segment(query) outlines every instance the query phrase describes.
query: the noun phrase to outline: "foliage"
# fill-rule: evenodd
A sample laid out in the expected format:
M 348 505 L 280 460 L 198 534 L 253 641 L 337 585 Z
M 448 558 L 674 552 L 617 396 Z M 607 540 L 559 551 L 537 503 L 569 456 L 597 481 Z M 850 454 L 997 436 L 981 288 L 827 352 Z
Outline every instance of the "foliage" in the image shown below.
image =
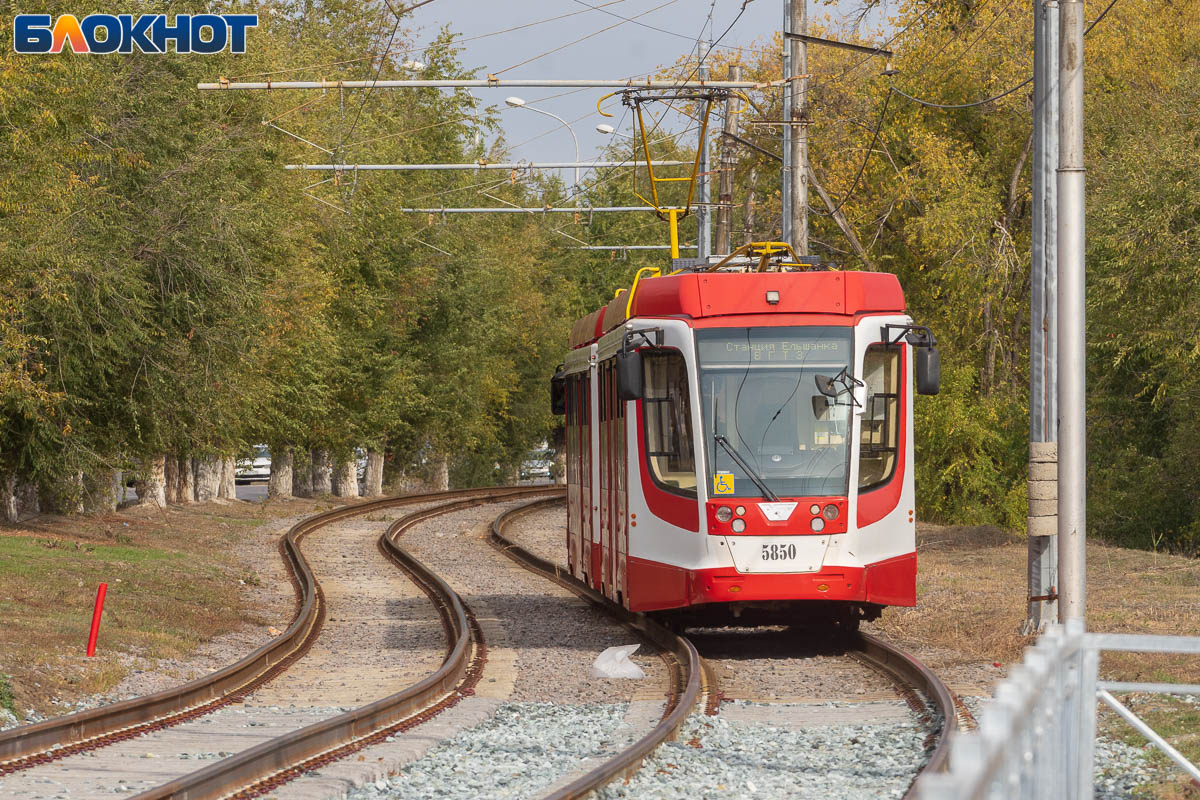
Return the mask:
M 439 217 L 396 213 L 397 207 L 454 205 L 468 199 L 523 205 L 575 202 L 557 178 L 479 172 L 366 174 L 284 171 L 285 163 L 455 162 L 506 157 L 493 112 L 462 90 L 199 93 L 193 85 L 218 75 L 343 78 L 408 76 L 409 34 L 384 4 L 329 0 L 266 0 L 245 56 L 25 57 L 0 40 L 0 476 L 35 482 L 67 507 L 107 469 L 136 469 L 149 455 L 234 453 L 257 441 L 350 454 L 357 447 L 385 448 L 391 469 L 425 473 L 448 457 L 455 481 L 476 484 L 510 477 L 531 447 L 556 434 L 544 390 L 572 320 L 610 299 L 639 266 L 664 263 L 661 252 L 622 252 L 617 245 L 666 243 L 666 225 L 652 215 Z M 885 77 L 880 59 L 823 47 L 810 53 L 811 160 L 814 179 L 811 249 L 829 262 L 895 272 L 905 287 L 909 311 L 937 334 L 945 365 L 943 393 L 918 401 L 918 500 L 925 519 L 1023 526 L 1025 484 L 1030 225 L 1030 120 L 1034 100 L 1028 87 L 967 110 L 932 110 L 890 92 L 893 87 L 935 102 L 962 103 L 998 94 L 1028 77 L 1033 53 L 1027 8 L 1012 5 L 906 0 L 882 33 L 814 20 L 811 33 L 870 44 L 888 38 L 898 72 Z M 1113 7 L 1088 37 L 1090 516 L 1093 531 L 1122 543 L 1194 553 L 1200 545 L 1200 478 L 1190 464 L 1197 449 L 1200 271 L 1197 104 L 1200 99 L 1200 17 L 1163 0 Z M 780 37 L 750 49 L 713 53 L 711 74 L 722 77 L 735 58 L 762 87 L 741 119 L 741 135 L 757 147 L 734 146 L 734 242 L 778 237 L 781 221 L 778 118 Z M 652 109 L 652 158 L 693 159 L 692 105 Z M 637 205 L 647 177 L 641 168 L 594 173 L 583 188 L 580 205 Z M 428 77 L 471 75 L 450 31 L 442 31 L 421 55 Z M 605 158 L 633 158 L 631 141 L 614 136 Z M 661 69 L 663 77 L 693 71 L 691 55 Z M 682 222 L 681 239 L 693 244 L 698 231 L 693 214 Z M 572 249 L 581 241 L 615 246 L 592 254 Z M 629 112 L 617 108 L 616 128 L 631 133 Z M 89 10 L 52 1 L 48 12 Z M 125 11 L 160 10 L 144 0 Z

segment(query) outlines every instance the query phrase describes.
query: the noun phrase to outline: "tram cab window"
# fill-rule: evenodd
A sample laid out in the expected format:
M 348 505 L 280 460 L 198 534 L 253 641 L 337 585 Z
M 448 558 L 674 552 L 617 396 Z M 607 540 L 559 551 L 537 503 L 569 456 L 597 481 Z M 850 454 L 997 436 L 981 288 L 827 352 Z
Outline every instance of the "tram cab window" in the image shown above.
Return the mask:
M 649 469 L 656 483 L 669 490 L 691 496 L 696 495 L 696 477 L 690 399 L 686 363 L 679 351 L 647 351 L 644 356 L 645 383 L 643 399 L 643 408 L 646 436 L 646 455 Z
M 866 386 L 866 397 L 861 425 L 859 471 L 859 489 L 869 489 L 887 482 L 894 473 L 898 456 L 900 413 L 900 347 L 881 345 L 871 345 L 866 351 L 862 379 Z

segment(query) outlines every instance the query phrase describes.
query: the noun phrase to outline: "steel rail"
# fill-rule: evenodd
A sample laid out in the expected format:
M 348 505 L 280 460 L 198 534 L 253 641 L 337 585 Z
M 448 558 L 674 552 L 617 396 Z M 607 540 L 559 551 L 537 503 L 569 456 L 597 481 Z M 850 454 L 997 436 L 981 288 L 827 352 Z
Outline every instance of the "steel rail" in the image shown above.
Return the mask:
M 430 716 L 431 705 L 439 711 L 458 702 L 467 691 L 459 688 L 472 666 L 481 667 L 486 650 L 463 602 L 444 580 L 401 547 L 396 541 L 402 533 L 426 519 L 487 503 L 559 491 L 542 487 L 501 487 L 418 496 L 425 501 L 461 497 L 465 498 L 409 514 L 391 523 L 379 540 L 380 548 L 406 571 L 441 609 L 443 621 L 450 633 L 448 654 L 438 669 L 416 683 L 385 698 L 271 739 L 206 767 L 137 795 L 135 800 L 204 800 L 229 796 L 252 797 L 268 791 L 309 770 L 350 754 Z
M 323 608 L 318 585 L 298 546 L 300 538 L 332 522 L 386 508 L 482 494 L 495 489 L 475 489 L 385 498 L 336 509 L 309 517 L 293 526 L 280 540 L 280 549 L 296 588 L 297 608 L 293 621 L 282 634 L 237 662 L 203 677 L 166 690 L 0 732 L 0 776 L 183 722 L 232 702 L 286 668 L 307 649 L 319 631 Z
M 925 772 L 946 771 L 950 743 L 960 729 L 954 696 L 942 680 L 919 660 L 895 645 L 865 633 L 856 633 L 849 642 L 860 658 L 898 684 L 913 687 L 928 700 L 942 717 L 942 727 L 933 751 L 905 794 L 905 798 L 915 797 L 915 779 Z M 701 666 L 706 674 L 708 668 L 690 641 L 640 614 L 635 614 L 614 603 L 563 570 L 561 566 L 532 554 L 503 535 L 503 528 L 519 516 L 563 502 L 561 496 L 537 500 L 507 511 L 494 521 L 492 527 L 492 542 L 516 561 L 585 597 L 639 630 L 665 649 L 674 650 L 682 663 L 688 663 L 690 684 L 700 681 Z M 695 703 L 694 697 L 685 693 L 684 698 L 653 732 L 610 761 L 543 800 L 565 800 L 584 796 L 623 774 L 628 774 L 662 742 L 673 736 Z
M 953 693 L 933 671 L 913 656 L 897 646 L 869 634 L 858 632 L 854 644 L 858 649 L 858 655 L 872 666 L 886 674 L 898 683 L 912 686 L 928 700 L 942 717 L 942 727 L 933 751 L 926 763 L 914 778 L 904 796 L 908 798 L 916 798 L 916 783 L 921 774 L 941 772 L 947 769 L 950 743 L 960 730 L 958 711 Z
M 682 671 L 683 690 L 656 727 L 632 745 L 591 771 L 546 796 L 542 800 L 567 800 L 584 797 L 617 778 L 632 774 L 648 756 L 666 741 L 673 739 L 698 702 L 710 678 L 693 643 L 642 614 L 628 611 L 566 572 L 558 565 L 531 553 L 504 536 L 504 528 L 518 517 L 564 501 L 565 489 L 556 496 L 534 501 L 506 511 L 494 520 L 491 527 L 491 541 L 496 547 L 523 567 L 542 575 L 594 603 L 649 640 L 659 648 L 674 655 Z

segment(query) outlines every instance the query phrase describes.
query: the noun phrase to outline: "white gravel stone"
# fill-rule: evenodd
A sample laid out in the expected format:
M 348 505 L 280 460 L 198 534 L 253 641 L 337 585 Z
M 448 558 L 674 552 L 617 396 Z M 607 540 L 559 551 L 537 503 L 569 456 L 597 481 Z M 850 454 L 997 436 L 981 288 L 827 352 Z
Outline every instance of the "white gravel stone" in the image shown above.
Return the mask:
M 726 720 L 723 716 L 691 715 L 677 739 L 662 746 L 628 783 L 617 782 L 600 791 L 599 798 L 680 798 L 684 800 L 718 800 L 751 795 L 757 798 L 886 798 L 902 796 L 928 755 L 923 745 L 928 731 L 917 720 L 861 725 L 839 725 L 826 728 L 788 728 Z M 806 706 L 796 705 L 794 713 L 803 714 Z
M 625 712 L 624 704 L 559 705 L 545 702 L 504 703 L 490 719 L 436 746 L 418 760 L 407 765 L 401 774 L 360 787 L 348 795 L 350 800 L 380 800 L 387 797 L 408 800 L 474 800 L 478 798 L 534 798 L 557 779 L 573 770 L 582 760 L 607 750 Z

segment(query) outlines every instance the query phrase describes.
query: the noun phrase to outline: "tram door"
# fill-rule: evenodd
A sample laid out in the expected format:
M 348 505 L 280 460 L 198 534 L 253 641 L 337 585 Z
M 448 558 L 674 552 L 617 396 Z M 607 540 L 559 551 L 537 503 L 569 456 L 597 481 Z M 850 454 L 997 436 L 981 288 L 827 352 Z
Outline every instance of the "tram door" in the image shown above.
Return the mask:
M 602 544 L 602 593 L 614 600 L 625 597 L 625 557 L 627 548 L 626 509 L 626 455 L 624 403 L 618 397 L 615 360 L 609 360 L 599 368 L 600 500 L 600 528 Z
M 583 415 L 586 401 L 582 392 L 583 380 L 579 375 L 571 375 L 567 377 L 566 392 L 566 435 L 567 457 L 566 461 L 567 501 L 567 542 L 568 564 L 574 577 L 581 579 L 587 565 L 587 551 L 583 546 L 583 521 L 584 511 L 581 481 L 584 445 L 581 440 Z
M 586 559 L 584 570 L 587 572 L 589 584 L 594 587 L 599 586 L 599 549 L 596 543 L 594 526 L 595 496 L 593 484 L 593 465 L 595 457 L 593 443 L 594 396 L 592 384 L 591 370 L 581 378 L 581 396 L 582 416 L 580 451 L 582 456 L 580 473 L 581 483 L 581 548 Z

